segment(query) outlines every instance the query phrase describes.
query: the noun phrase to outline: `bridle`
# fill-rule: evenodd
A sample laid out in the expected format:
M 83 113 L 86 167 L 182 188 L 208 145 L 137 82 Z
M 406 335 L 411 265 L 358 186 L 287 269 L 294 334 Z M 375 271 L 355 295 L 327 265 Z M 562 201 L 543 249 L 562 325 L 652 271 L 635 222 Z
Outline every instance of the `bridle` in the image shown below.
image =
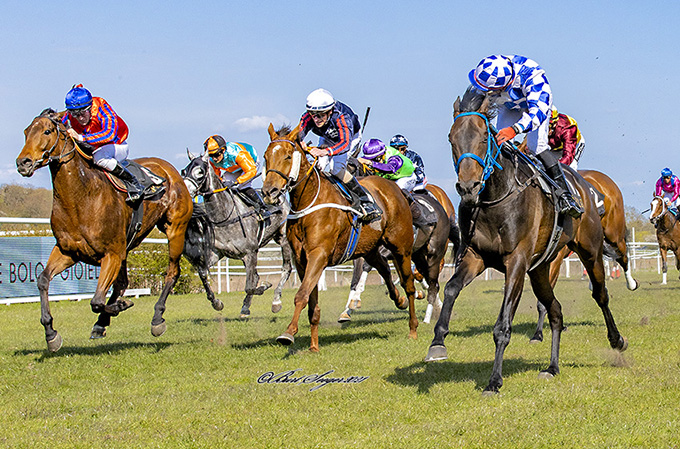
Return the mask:
M 501 151 L 501 147 L 496 142 L 494 137 L 495 131 L 489 121 L 487 116 L 478 112 L 464 112 L 454 117 L 454 121 L 462 117 L 469 116 L 480 116 L 484 121 L 486 126 L 487 136 L 487 147 L 484 159 L 473 153 L 468 152 L 461 154 L 459 158 L 453 161 L 456 172 L 458 174 L 461 161 L 467 158 L 470 158 L 477 162 L 483 169 L 481 180 L 481 186 L 478 195 L 484 190 L 485 184 L 488 179 L 496 168 L 503 171 L 503 168 L 498 161 Z
M 287 143 L 293 146 L 294 149 L 292 157 L 293 160 L 291 164 L 291 168 L 288 174 L 286 174 L 276 169 L 268 168 L 265 173 L 265 177 L 271 172 L 280 176 L 287 181 L 282 189 L 282 193 L 286 193 L 298 185 L 308 177 L 314 169 L 316 165 L 317 157 L 314 158 L 314 163 L 310 164 L 310 167 L 303 177 L 298 180 L 299 172 L 303 155 L 302 151 L 298 150 L 295 142 L 287 139 L 277 139 L 271 141 L 270 144 L 280 142 Z
M 650 222 L 656 227 L 659 221 L 663 216 L 664 214 L 668 212 L 668 209 L 663 197 L 661 196 L 655 196 L 652 202 L 656 202 L 660 205 L 661 209 L 661 211 L 655 216 L 651 218 L 650 217 Z
M 38 117 L 39 118 L 46 118 L 54 125 L 57 133 L 57 136 L 54 143 L 50 149 L 43 151 L 42 157 L 33 163 L 33 168 L 44 166 L 54 162 L 59 162 L 66 157 L 72 154 L 77 150 L 84 156 L 87 158 L 88 156 L 82 153 L 74 140 L 71 139 L 73 146 L 69 151 L 65 152 L 66 148 L 66 143 L 69 137 L 67 133 L 61 130 L 62 123 L 50 115 L 46 114 Z M 64 144 L 62 147 L 61 152 L 58 156 L 52 156 L 51 154 L 56 148 L 63 136 Z

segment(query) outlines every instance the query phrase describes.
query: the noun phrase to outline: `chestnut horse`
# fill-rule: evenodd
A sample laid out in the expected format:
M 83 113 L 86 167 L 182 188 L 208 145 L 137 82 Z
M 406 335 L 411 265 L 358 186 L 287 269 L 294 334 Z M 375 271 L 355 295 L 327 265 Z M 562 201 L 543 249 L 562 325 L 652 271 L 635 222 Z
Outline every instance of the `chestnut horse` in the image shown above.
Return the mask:
M 637 289 L 639 284 L 632 276 L 632 272 L 628 263 L 625 212 L 622 193 L 614 181 L 605 174 L 595 170 L 578 170 L 579 174 L 605 196 L 604 201 L 605 212 L 601 219 L 604 237 L 604 254 L 617 261 L 624 270 L 627 288 L 632 291 Z M 560 269 L 564 259 L 570 252 L 569 248 L 565 246 L 552 263 L 550 269 L 550 284 L 554 287 L 559 276 Z M 537 301 L 538 318 L 537 329 L 531 338 L 531 342 L 539 342 L 543 340 L 543 324 L 547 311 L 541 303 Z
M 603 232 L 595 201 L 587 192 L 588 186 L 575 171 L 567 169 L 567 179 L 578 191 L 583 199 L 584 213 L 579 219 L 557 215 L 557 208 L 542 190 L 526 156 L 516 151 L 501 150 L 495 143 L 494 130 L 487 115 L 492 95 L 484 95 L 468 90 L 462 101 L 458 98 L 454 104 L 454 120 L 449 135 L 454 165 L 459 178 L 456 187 L 461 197 L 459 215 L 462 237 L 462 246 L 457 255 L 456 271 L 445 287 L 445 298 L 440 317 L 434 328 L 434 337 L 424 361 L 442 360 L 448 358 L 444 340 L 449 331 L 449 324 L 453 305 L 461 290 L 486 269 L 490 267 L 505 273 L 504 299 L 493 332 L 496 349 L 492 373 L 484 394 L 497 393 L 502 385 L 503 354 L 511 338 L 512 321 L 522 294 L 525 275 L 529 276 L 534 293 L 547 309 L 552 332 L 552 347 L 549 367 L 541 373 L 541 377 L 549 378 L 559 373 L 559 348 L 563 322 L 561 306 L 555 297 L 549 278 L 550 263 L 565 244 L 577 253 L 585 266 L 593 285 L 592 295 L 603 312 L 611 347 L 621 351 L 627 349 L 627 340 L 619 333 L 609 308 L 603 260 Z M 556 224 L 561 224 L 563 230 L 560 234 L 553 231 Z M 557 245 L 550 251 L 553 240 Z
M 429 276 L 432 278 L 437 277 L 436 288 L 430 292 L 431 281 L 427 280 L 428 296 L 428 304 L 423 323 L 429 323 L 434 315 L 435 321 L 438 317 L 442 302 L 438 299 L 439 286 L 438 279 L 445 263 L 444 257 L 450 241 L 453 246 L 452 254 L 454 258 L 460 243 L 460 234 L 456 220 L 455 208 L 444 190 L 433 184 L 428 184 L 426 188 L 444 209 L 443 213 L 448 217 L 448 239 L 439 263 L 439 269 L 436 275 L 433 271 Z M 352 279 L 350 285 L 350 292 L 346 307 L 339 317 L 338 322 L 342 323 L 350 321 L 352 312 L 361 307 L 361 293 L 364 291 L 368 273 L 372 270 L 371 266 L 359 257 L 354 262 Z M 419 271 L 417 264 L 414 274 L 416 280 L 423 281 L 424 277 Z M 420 291 L 416 291 L 416 299 L 423 299 L 425 295 Z M 433 248 L 440 243 L 430 240 L 427 245 Z M 413 258 L 415 262 L 418 249 L 414 247 Z M 418 198 L 420 192 L 414 192 L 414 198 Z M 444 221 L 442 216 L 439 221 Z
M 291 211 L 286 233 L 294 254 L 298 275 L 302 281 L 294 299 L 295 307 L 293 317 L 286 331 L 276 339 L 282 345 L 291 345 L 298 330 L 298 322 L 302 311 L 309 303 L 308 314 L 311 330 L 310 351 L 319 351 L 318 328 L 320 317 L 320 307 L 318 303 L 318 282 L 324 269 L 358 257 L 363 257 L 378 270 L 385 282 L 391 298 L 399 309 L 409 308 L 409 337 L 416 338 L 417 319 L 415 314 L 414 299 L 415 288 L 411 268 L 411 255 L 413 243 L 412 220 L 408 203 L 398 186 L 392 181 L 376 176 L 365 177 L 361 181 L 383 212 L 381 219 L 365 225 L 359 224 L 360 234 L 356 235 L 352 231 L 356 214 L 349 203 L 313 163 L 309 162 L 299 141 L 299 126 L 292 131 L 286 126 L 276 132 L 271 124 L 268 129 L 271 140 L 264 155 L 267 168 L 262 190 L 265 201 L 275 205 L 282 194 L 289 192 Z M 380 246 L 385 246 L 394 256 L 394 264 L 407 297 L 400 296 L 391 278 L 389 265 L 379 251 Z
M 82 262 L 101 267 L 97 288 L 91 303 L 92 312 L 100 314 L 91 332 L 91 338 L 104 338 L 110 318 L 133 304 L 121 296 L 127 287 L 127 256 L 129 249 L 137 247 L 155 226 L 168 236 L 169 264 L 162 292 L 154 308 L 151 331 L 154 336 L 161 336 L 167 328 L 163 316 L 166 300 L 180 274 L 179 261 L 183 251 L 185 231 L 192 214 L 193 207 L 189 193 L 177 170 L 169 162 L 156 158 L 143 158 L 135 160 L 166 180 L 166 191 L 159 200 L 143 202 L 144 214 L 140 229 L 129 243 L 125 240 L 134 210 L 125 201 L 126 195 L 115 190 L 103 171 L 92 164 L 91 157 L 82 152 L 68 135 L 61 120 L 64 114 L 47 109 L 32 121 L 25 131 L 25 144 L 16 160 L 17 170 L 23 176 L 30 177 L 39 168 L 49 165 L 53 186 L 53 204 L 51 224 L 56 243 L 42 272 L 37 281 L 41 302 L 41 323 L 44 327 L 48 350 L 54 352 L 62 346 L 62 337 L 54 328 L 48 300 L 49 284 L 53 277 L 78 262 Z M 106 293 L 112 285 L 113 289 L 110 299 L 106 302 Z
M 680 271 L 680 227 L 678 224 L 678 220 L 668 209 L 666 202 L 662 196 L 655 196 L 651 202 L 650 221 L 656 228 L 656 234 L 659 245 L 659 249 L 662 261 L 662 271 L 663 273 L 662 284 L 667 284 L 667 254 L 668 250 L 672 251 L 675 255 L 676 261 L 676 268 Z

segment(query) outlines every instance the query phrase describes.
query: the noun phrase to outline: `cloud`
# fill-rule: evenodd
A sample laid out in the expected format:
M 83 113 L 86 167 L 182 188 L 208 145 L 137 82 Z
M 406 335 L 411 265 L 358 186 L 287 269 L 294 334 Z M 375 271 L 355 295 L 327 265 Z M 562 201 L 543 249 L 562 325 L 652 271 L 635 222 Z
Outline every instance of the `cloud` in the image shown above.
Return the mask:
M 279 124 L 285 124 L 290 123 L 290 119 L 278 113 L 275 117 L 263 116 L 254 116 L 241 118 L 235 121 L 233 125 L 241 132 L 248 132 L 261 129 L 267 129 L 270 123 Z

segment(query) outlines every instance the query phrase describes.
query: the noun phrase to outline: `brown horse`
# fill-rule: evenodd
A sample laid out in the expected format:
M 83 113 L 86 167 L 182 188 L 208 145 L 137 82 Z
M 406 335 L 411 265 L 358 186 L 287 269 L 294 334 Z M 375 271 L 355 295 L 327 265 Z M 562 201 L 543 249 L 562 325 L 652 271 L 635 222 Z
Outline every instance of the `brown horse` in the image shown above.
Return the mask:
M 638 289 L 639 284 L 632 276 L 629 264 L 627 250 L 625 212 L 622 193 L 614 181 L 605 174 L 595 170 L 578 170 L 579 174 L 605 196 L 604 201 L 605 212 L 601 219 L 604 237 L 604 254 L 616 260 L 624 270 L 627 287 L 630 291 Z M 566 245 L 551 264 L 550 271 L 550 283 L 554 289 L 564 258 L 568 256 L 570 251 Z M 547 310 L 539 301 L 536 306 L 539 315 L 536 332 L 531 338 L 531 342 L 539 342 L 543 340 L 543 325 Z
M 557 215 L 557 207 L 543 192 L 531 161 L 521 153 L 500 148 L 495 144 L 494 131 L 487 114 L 491 97 L 469 90 L 461 101 L 459 97 L 454 104 L 454 121 L 449 134 L 454 164 L 458 175 L 457 190 L 461 197 L 459 215 L 462 237 L 462 246 L 458 253 L 455 273 L 445 286 L 445 298 L 441 313 L 434 330 L 434 337 L 425 360 L 430 361 L 446 359 L 447 353 L 444 340 L 449 331 L 449 324 L 453 305 L 461 290 L 489 267 L 505 273 L 504 299 L 493 332 L 496 349 L 492 374 L 484 393 L 489 394 L 498 392 L 503 383 L 502 374 L 503 354 L 510 340 L 513 318 L 523 291 L 525 274 L 529 276 L 534 293 L 547 309 L 552 332 L 552 347 L 549 367 L 541 373 L 541 377 L 549 378 L 559 373 L 559 348 L 563 322 L 562 312 L 549 281 L 550 263 L 565 244 L 578 254 L 587 270 L 593 285 L 592 295 L 603 312 L 611 348 L 625 351 L 628 341 L 619 333 L 609 308 L 603 260 L 603 232 L 595 201 L 587 192 L 588 186 L 575 171 L 567 169 L 567 179 L 579 192 L 583 199 L 584 213 L 579 219 Z M 561 224 L 562 232 L 554 232 L 556 224 Z
M 309 302 L 308 316 L 311 328 L 311 351 L 319 351 L 318 328 L 320 317 L 317 285 L 324 268 L 342 263 L 347 258 L 363 257 L 378 270 L 386 284 L 391 298 L 400 309 L 409 308 L 409 336 L 416 339 L 418 322 L 415 315 L 413 275 L 411 269 L 411 255 L 413 243 L 412 220 L 408 203 L 398 186 L 393 182 L 377 176 L 362 178 L 361 183 L 370 193 L 383 212 L 381 220 L 361 226 L 359 237 L 352 233 L 352 223 L 357 218 L 349 203 L 307 158 L 300 144 L 298 127 L 291 131 L 286 127 L 276 131 L 270 123 L 269 132 L 271 141 L 264 155 L 267 169 L 262 191 L 266 201 L 273 204 L 278 202 L 280 195 L 289 192 L 291 208 L 287 230 L 287 237 L 293 250 L 298 274 L 302 281 L 294 300 L 295 307 L 293 317 L 286 331 L 276 339 L 280 344 L 289 345 L 294 342 L 294 336 L 298 331 L 298 322 L 301 312 Z M 408 298 L 401 297 L 392 281 L 387 260 L 378 252 L 381 244 L 391 251 L 395 260 L 394 264 Z M 355 247 L 351 252 L 351 241 L 355 239 Z
M 458 228 L 456 217 L 455 207 L 446 193 L 442 188 L 434 184 L 427 184 L 426 189 L 435 196 L 435 197 L 444 208 L 449 218 L 451 229 L 449 237 L 449 241 L 453 246 L 452 253 L 455 260 L 456 252 L 460 245 L 460 231 Z M 443 269 L 445 260 L 442 260 L 440 270 Z
M 44 327 L 48 350 L 54 352 L 62 346 L 62 337 L 54 328 L 48 300 L 49 283 L 53 277 L 78 262 L 82 262 L 101 267 L 97 288 L 91 303 L 92 311 L 100 314 L 92 330 L 91 338 L 104 338 L 110 318 L 133 304 L 121 297 L 128 284 L 126 259 L 129 249 L 136 247 L 155 226 L 168 236 L 169 264 L 163 290 L 154 308 L 151 331 L 154 336 L 161 336 L 167 330 L 163 315 L 166 300 L 180 273 L 179 261 L 183 250 L 185 232 L 192 213 L 193 207 L 189 193 L 177 170 L 166 161 L 156 158 L 144 158 L 135 160 L 166 180 L 166 193 L 157 201 L 144 201 L 144 216 L 139 230 L 132 241 L 126 243 L 126 235 L 134 210 L 125 203 L 125 196 L 115 190 L 103 171 L 94 167 L 89 156 L 82 152 L 68 136 L 61 120 L 64 114 L 48 109 L 35 118 L 25 131 L 25 144 L 16 160 L 17 170 L 23 176 L 30 177 L 37 169 L 49 165 L 53 186 L 53 205 L 51 224 L 56 243 L 37 282 L 41 300 L 41 322 Z M 113 292 L 107 303 L 105 294 L 113 284 Z
M 676 268 L 680 271 L 680 225 L 678 225 L 678 220 L 668 209 L 668 207 L 663 197 L 655 196 L 651 202 L 650 221 L 656 228 L 656 234 L 659 245 L 659 249 L 662 261 L 662 271 L 663 273 L 662 284 L 667 284 L 667 254 L 668 250 L 672 251 L 675 255 L 676 261 Z

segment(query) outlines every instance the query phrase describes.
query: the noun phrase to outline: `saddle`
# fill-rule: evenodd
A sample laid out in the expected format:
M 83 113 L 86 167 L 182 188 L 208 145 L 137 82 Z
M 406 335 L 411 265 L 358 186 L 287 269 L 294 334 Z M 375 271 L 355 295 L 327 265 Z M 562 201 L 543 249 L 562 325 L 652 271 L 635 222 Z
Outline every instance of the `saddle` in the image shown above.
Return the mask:
M 414 199 L 414 205 L 420 209 L 425 226 L 431 226 L 436 224 L 438 220 L 435 211 L 432 207 L 423 197 L 428 197 L 438 201 L 429 191 L 425 190 L 426 191 L 416 191 L 412 192 L 412 196 Z
M 166 190 L 166 179 L 153 173 L 151 170 L 131 160 L 126 160 L 120 163 L 126 168 L 137 178 L 144 189 L 141 195 L 143 200 L 157 200 L 163 196 Z M 128 187 L 125 182 L 106 171 L 104 173 L 116 190 L 127 193 Z

